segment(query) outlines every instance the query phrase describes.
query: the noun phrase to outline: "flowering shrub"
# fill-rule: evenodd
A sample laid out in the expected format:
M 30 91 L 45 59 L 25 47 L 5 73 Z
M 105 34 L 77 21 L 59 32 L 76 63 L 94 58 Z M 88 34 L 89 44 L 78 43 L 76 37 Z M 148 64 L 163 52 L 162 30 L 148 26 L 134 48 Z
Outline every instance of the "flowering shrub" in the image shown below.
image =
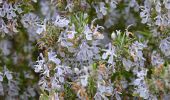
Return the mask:
M 170 100 L 170 0 L 0 0 L 0 99 L 5 100 L 90 100 L 129 100 L 133 99 L 160 100 Z

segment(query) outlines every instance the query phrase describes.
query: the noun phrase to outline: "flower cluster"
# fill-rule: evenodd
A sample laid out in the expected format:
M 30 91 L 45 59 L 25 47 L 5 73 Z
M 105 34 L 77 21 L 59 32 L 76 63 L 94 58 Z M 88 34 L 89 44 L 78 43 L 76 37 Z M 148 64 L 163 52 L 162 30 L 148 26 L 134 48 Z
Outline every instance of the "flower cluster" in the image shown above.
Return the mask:
M 0 0 L 0 97 L 3 100 L 34 100 L 38 99 L 43 100 L 104 100 L 140 99 L 155 100 L 169 100 L 170 98 L 170 46 L 170 0 Z

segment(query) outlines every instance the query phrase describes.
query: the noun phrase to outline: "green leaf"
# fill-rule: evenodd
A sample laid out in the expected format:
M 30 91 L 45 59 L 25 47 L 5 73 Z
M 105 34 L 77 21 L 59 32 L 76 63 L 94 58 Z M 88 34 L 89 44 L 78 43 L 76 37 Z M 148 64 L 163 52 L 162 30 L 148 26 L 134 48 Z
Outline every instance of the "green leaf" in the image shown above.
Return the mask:
M 97 63 L 93 63 L 93 65 L 92 65 L 94 70 L 98 69 L 97 68 Z
M 39 100 L 49 100 L 49 96 L 46 94 L 41 94 Z

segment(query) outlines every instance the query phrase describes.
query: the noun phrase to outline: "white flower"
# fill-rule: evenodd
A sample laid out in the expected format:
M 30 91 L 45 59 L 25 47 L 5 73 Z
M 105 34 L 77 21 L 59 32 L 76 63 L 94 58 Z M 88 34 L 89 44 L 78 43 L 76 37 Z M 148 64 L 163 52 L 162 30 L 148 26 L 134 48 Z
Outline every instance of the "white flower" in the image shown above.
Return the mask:
M 116 33 L 114 32 L 112 32 L 111 37 L 113 40 L 116 38 Z

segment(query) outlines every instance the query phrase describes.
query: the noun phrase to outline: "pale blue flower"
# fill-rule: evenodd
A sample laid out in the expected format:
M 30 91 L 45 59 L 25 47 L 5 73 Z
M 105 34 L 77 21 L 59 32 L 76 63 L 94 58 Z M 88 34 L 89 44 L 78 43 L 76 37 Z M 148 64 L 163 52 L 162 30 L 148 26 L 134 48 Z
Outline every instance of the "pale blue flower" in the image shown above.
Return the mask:
M 18 12 L 19 14 L 23 13 L 23 11 L 20 6 L 22 5 L 15 3 L 14 6 L 14 10 Z
M 104 27 L 102 26 L 97 25 L 94 30 L 93 33 L 93 37 L 94 35 L 95 39 L 104 39 L 104 35 L 99 32 L 98 30 L 100 29 L 104 29 Z
M 122 100 L 120 96 L 121 93 L 122 95 L 122 93 L 118 91 L 115 89 L 114 88 L 114 92 L 116 99 L 117 100 Z
M 143 11 L 140 12 L 140 16 L 142 19 L 142 21 L 140 21 L 144 24 L 149 22 L 150 20 L 150 11 L 151 7 L 150 2 L 151 1 L 145 0 L 144 5 L 145 6 L 141 6 L 141 10 Z
M 5 11 L 3 8 L 0 8 L 0 15 L 1 17 L 5 17 L 6 12 Z
M 46 77 L 41 77 L 41 78 L 38 83 L 39 86 L 41 86 L 41 89 L 45 90 L 49 90 L 48 83 L 46 79 L 44 78 Z
M 143 99 L 148 99 L 150 95 L 149 92 L 147 85 L 144 79 L 146 77 L 147 73 L 147 69 L 143 68 L 142 67 L 141 71 L 136 72 L 137 76 L 137 77 L 138 78 L 133 81 L 133 85 L 137 86 L 136 87 L 134 92 L 136 95 L 136 93 L 140 95 L 138 96 L 145 98 Z
M 164 0 L 164 4 L 166 9 L 170 9 L 170 0 Z
M 88 77 L 90 76 L 86 75 L 83 75 L 85 76 L 80 76 L 80 80 L 82 81 L 80 81 L 82 86 L 85 87 L 88 85 Z
M 0 43 L 0 49 L 1 49 L 3 54 L 6 56 L 10 54 L 11 52 L 11 50 L 10 50 L 12 47 L 12 45 L 10 41 L 6 40 L 1 40 Z
M 9 28 L 8 30 L 7 26 L 2 18 L 0 18 L 0 32 L 10 33 L 9 32 Z
M 0 72 L 0 82 L 4 81 L 3 80 L 3 74 L 4 73 Z
M 82 61 L 91 60 L 89 59 L 93 58 L 93 52 L 94 51 L 90 50 L 90 46 L 85 42 L 84 42 L 80 45 L 80 49 L 78 53 L 77 54 L 77 59 L 81 61 L 82 59 Z
M 50 77 L 50 72 L 49 67 L 45 64 L 44 63 L 43 70 L 44 70 L 42 74 L 47 77 Z
M 54 23 L 55 26 L 63 28 L 63 27 L 67 27 L 70 22 L 70 21 L 65 18 L 61 17 L 58 15 L 57 15 L 55 20 Z
M 123 61 L 123 66 L 124 66 L 126 71 L 129 71 L 133 65 L 133 62 L 128 59 L 123 58 L 122 63 Z
M 0 94 L 1 96 L 4 95 L 4 90 L 2 82 L 0 82 Z
M 159 26 L 163 25 L 163 19 L 160 13 L 159 15 L 158 15 L 153 19 L 157 20 L 155 22 L 155 24 Z
M 13 79 L 12 72 L 9 71 L 6 67 L 5 65 L 4 70 L 4 76 L 6 76 L 6 77 L 9 81 Z
M 19 83 L 18 81 L 11 80 L 9 81 L 8 82 L 8 96 L 10 97 L 14 97 L 19 95 L 19 91 L 21 89 L 18 87 Z
M 161 40 L 159 48 L 161 49 L 162 53 L 166 56 L 170 56 L 170 37 L 168 37 L 166 38 L 162 40 Z
M 65 0 L 67 1 L 67 7 L 66 5 L 65 9 L 68 9 L 69 12 L 72 12 L 74 7 L 74 5 L 73 1 L 69 0 Z
M 53 89 L 60 90 L 62 87 L 63 86 L 59 84 L 59 80 L 57 79 L 55 78 L 57 77 L 53 77 L 51 78 L 51 82 L 50 82 L 52 87 L 51 88 Z
M 60 59 L 55 57 L 57 57 L 57 56 L 55 52 L 50 51 L 49 53 L 48 51 L 48 57 L 49 61 L 51 61 L 58 65 L 61 63 Z
M 159 0 L 156 2 L 155 10 L 159 13 L 161 12 L 161 4 Z
M 102 59 L 107 59 L 109 56 L 108 63 L 112 64 L 114 59 L 113 58 L 113 57 L 117 57 L 115 50 L 115 47 L 111 45 L 113 44 L 109 43 L 108 45 L 105 45 L 109 48 L 107 49 L 103 49 L 104 52 L 102 56 Z
M 31 73 L 31 72 L 26 71 L 28 72 L 24 71 L 24 77 L 30 79 L 34 79 L 34 77 Z
M 73 39 L 75 35 L 77 32 L 75 30 L 75 26 L 76 25 L 72 24 L 71 29 L 72 30 L 68 31 L 67 30 L 68 36 L 69 39 Z
M 28 86 L 27 89 L 27 91 L 31 97 L 35 97 L 36 95 L 36 93 L 34 87 Z
M 88 25 L 86 25 L 84 29 L 84 32 L 83 32 L 86 36 L 87 41 L 88 40 L 92 40 L 93 32 L 92 31 Z
M 105 7 L 105 3 L 104 2 L 100 2 L 99 4 L 100 8 L 100 12 L 104 15 L 108 14 L 107 13 L 107 8 Z
M 140 66 L 144 66 L 145 57 L 144 59 L 143 54 L 142 50 L 147 47 L 146 43 L 148 42 L 144 43 L 141 43 L 137 41 L 136 41 L 129 47 L 129 51 L 131 55 L 133 58 L 135 65 Z
M 37 62 L 36 60 L 37 64 L 33 66 L 35 66 L 35 67 L 34 71 L 38 73 L 39 72 L 42 70 L 43 70 L 43 65 L 44 67 L 45 60 L 42 53 L 41 52 L 38 60 Z
M 111 8 L 114 9 L 117 7 L 117 2 L 115 0 L 111 0 L 109 3 Z
M 49 2 L 45 0 L 41 0 L 40 4 L 41 8 L 42 9 L 40 9 L 42 14 L 45 16 L 51 13 L 50 12 Z
M 37 28 L 36 32 L 37 34 L 41 34 L 42 32 L 46 31 L 46 21 L 43 21 L 45 22 L 41 25 L 42 24 L 37 24 Z
M 95 9 L 97 14 L 97 18 L 100 19 L 104 18 L 103 17 L 103 15 L 100 11 L 100 10 L 99 6 L 94 4 L 93 6 Z
M 22 17 L 21 22 L 25 28 L 37 28 L 37 24 L 39 24 L 40 20 L 38 16 L 36 14 L 32 13 L 26 13 L 28 14 L 24 14 Z
M 164 60 L 160 55 L 160 54 L 155 51 L 153 51 L 151 57 L 151 62 L 152 66 L 154 66 L 158 67 L 164 64 Z

